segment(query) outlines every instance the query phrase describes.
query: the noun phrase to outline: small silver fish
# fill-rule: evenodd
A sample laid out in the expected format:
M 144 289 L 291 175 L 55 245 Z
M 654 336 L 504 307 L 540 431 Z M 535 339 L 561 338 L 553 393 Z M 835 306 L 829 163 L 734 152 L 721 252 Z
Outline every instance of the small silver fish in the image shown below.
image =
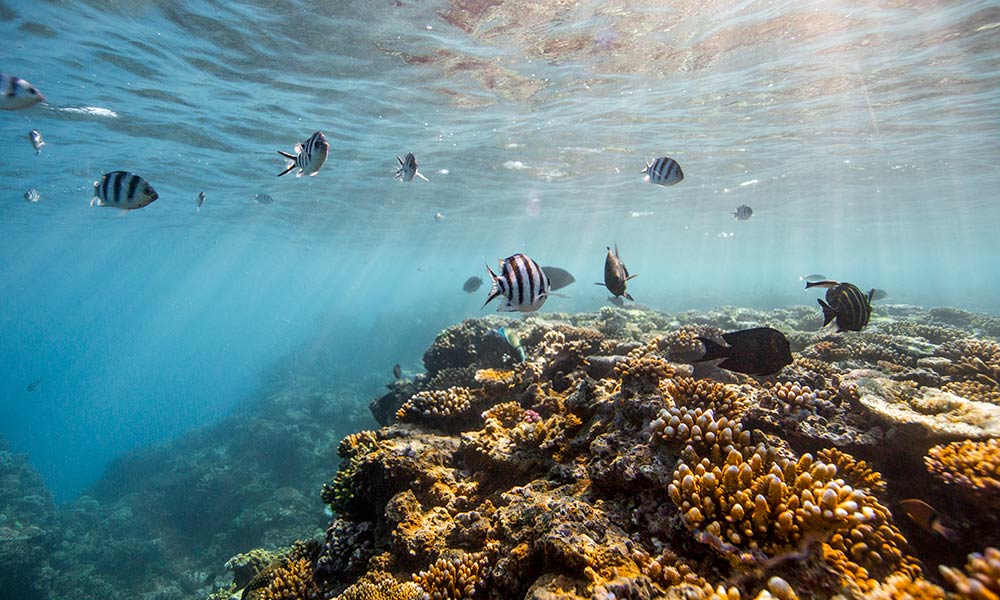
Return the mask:
M 417 162 L 413 153 L 409 152 L 404 158 L 397 156 L 397 160 L 400 165 L 395 174 L 395 178 L 400 179 L 405 182 L 410 182 L 415 176 L 426 181 L 430 181 L 419 172 Z
M 261 204 L 268 205 L 273 203 L 274 199 L 269 195 L 265 193 L 258 193 L 250 197 L 254 200 Z
M 295 155 L 278 150 L 278 153 L 290 161 L 288 167 L 277 176 L 281 177 L 298 167 L 299 171 L 295 176 L 300 177 L 304 174 L 315 176 L 326 162 L 330 145 L 322 132 L 317 131 L 304 142 L 295 145 L 294 149 Z
M 27 202 L 35 203 L 39 201 L 41 197 L 40 193 L 35 188 L 30 188 L 24 193 L 24 197 Z
M 100 206 L 120 208 L 126 210 L 135 210 L 146 206 L 158 199 L 158 194 L 152 186 L 143 178 L 130 172 L 120 171 L 108 172 L 98 181 L 94 183 L 94 193 L 89 206 Z
M 647 162 L 645 169 L 640 172 L 646 175 L 644 179 L 647 182 L 664 186 L 671 186 L 683 180 L 684 175 L 680 166 L 675 160 L 669 157 L 664 156 L 657 158 L 651 162 Z
M 738 220 L 743 221 L 750 219 L 753 213 L 752 208 L 747 205 L 743 204 L 736 209 L 732 214 L 734 218 Z
M 33 129 L 28 133 L 28 138 L 34 148 L 36 152 L 36 156 L 40 154 L 42 148 L 45 144 L 41 134 L 37 129 Z
M 196 208 L 199 213 L 201 208 L 206 198 L 206 195 L 204 191 L 201 191 L 198 195 L 196 199 Z
M 445 216 L 441 213 L 439 212 L 435 214 L 434 219 L 439 222 L 445 220 Z
M 45 97 L 31 84 L 25 80 L 8 74 L 0 73 L 0 110 L 14 110 L 27 108 L 45 100 Z

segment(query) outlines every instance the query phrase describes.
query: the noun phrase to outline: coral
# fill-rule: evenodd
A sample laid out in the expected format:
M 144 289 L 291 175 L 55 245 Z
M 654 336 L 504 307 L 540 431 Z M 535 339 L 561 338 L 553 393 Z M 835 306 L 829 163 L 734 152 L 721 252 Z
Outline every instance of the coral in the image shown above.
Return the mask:
M 324 503 L 328 504 L 335 513 L 349 512 L 352 504 L 358 501 L 358 494 L 353 485 L 353 480 L 359 465 L 366 455 L 376 449 L 378 444 L 377 433 L 370 431 L 362 431 L 347 436 L 342 440 L 338 448 L 338 455 L 343 459 L 333 482 L 324 483 L 321 492 L 321 497 Z
M 488 563 L 486 555 L 482 553 L 471 553 L 457 552 L 439 558 L 425 570 L 413 576 L 413 580 L 423 591 L 420 600 L 469 600 L 474 597 L 477 586 Z
M 1000 405 L 1000 387 L 978 381 L 953 381 L 944 383 L 941 387 L 942 390 L 970 400 Z
M 887 577 L 884 582 L 880 582 L 862 596 L 862 600 L 897 600 L 901 599 L 912 600 L 946 600 L 945 591 L 937 585 L 920 577 L 915 577 L 902 573 L 896 573 Z
M 1000 502 L 1000 440 L 994 438 L 984 441 L 962 441 L 932 447 L 924 459 L 929 471 L 947 484 L 956 486 L 964 492 L 987 502 Z
M 704 347 L 699 337 L 718 339 L 723 335 L 724 331 L 718 327 L 703 325 L 685 325 L 664 335 L 656 341 L 657 349 L 665 354 L 669 360 L 678 361 L 690 360 L 698 357 L 704 353 Z
M 430 390 L 417 393 L 406 402 L 397 412 L 397 419 L 402 422 L 422 422 L 439 426 L 446 425 L 449 421 L 467 414 L 472 408 L 475 399 L 472 390 L 462 387 L 456 387 L 445 390 Z
M 815 391 L 808 385 L 803 385 L 796 381 L 785 381 L 772 383 L 766 382 L 762 385 L 769 393 L 774 402 L 780 407 L 780 411 L 784 414 L 798 414 L 804 412 L 816 415 L 831 415 L 838 409 L 834 402 L 837 398 L 837 390 L 828 388 Z M 761 401 L 760 396 L 757 401 Z
M 953 362 L 948 373 L 959 379 L 966 380 L 974 380 L 995 387 L 1000 387 L 1000 343 L 985 340 L 962 339 L 943 344 L 939 347 L 937 355 L 951 359 Z
M 962 338 L 965 334 L 960 329 L 950 326 L 943 326 L 933 325 L 912 320 L 901 320 L 897 321 L 891 321 L 879 324 L 878 332 L 892 336 L 901 336 L 921 338 L 935 344 L 955 341 Z
M 983 553 L 971 553 L 968 557 L 968 561 L 963 572 L 955 568 L 941 566 L 940 571 L 948 583 L 964 598 L 968 598 L 972 600 L 997 600 L 1000 596 L 1000 550 L 993 547 L 987 547 Z
M 502 368 L 508 359 L 509 344 L 496 333 L 496 323 L 486 320 L 467 320 L 462 323 L 448 328 L 439 334 L 432 345 L 424 354 L 423 361 L 428 372 L 433 374 L 450 367 Z
M 838 476 L 854 488 L 867 490 L 879 496 L 883 495 L 887 490 L 887 483 L 880 473 L 872 469 L 870 465 L 864 460 L 857 460 L 852 456 L 835 448 L 826 448 L 817 452 L 818 459 L 836 467 Z
M 336 596 L 334 600 L 416 600 L 420 597 L 421 591 L 415 583 L 409 582 L 399 582 L 391 574 L 384 571 L 373 570 L 368 572 L 359 580 L 344 590 L 340 595 Z
M 252 579 L 244 590 L 242 600 L 313 600 L 321 597 L 320 589 L 313 577 L 313 569 L 311 564 L 308 560 L 300 558 L 277 564 L 272 565 L 261 571 Z
M 640 395 L 652 393 L 658 391 L 660 381 L 670 377 L 675 373 L 667 361 L 651 353 L 652 348 L 655 348 L 655 339 L 654 342 L 630 352 L 624 361 L 618 363 L 615 367 L 615 373 L 621 381 L 622 389 L 627 395 Z
M 233 575 L 234 583 L 237 589 L 241 589 L 245 587 L 255 575 L 280 559 L 280 553 L 277 553 L 258 548 L 244 553 L 239 554 L 231 558 L 225 563 L 225 567 L 233 571 Z
M 705 410 L 710 409 L 717 415 L 735 419 L 741 418 L 750 407 L 752 400 L 748 395 L 740 393 L 739 388 L 735 386 L 720 383 L 705 379 L 696 380 L 689 377 L 674 377 L 670 379 L 665 379 L 661 388 L 665 397 L 669 397 L 676 406 L 683 406 L 700 407 Z

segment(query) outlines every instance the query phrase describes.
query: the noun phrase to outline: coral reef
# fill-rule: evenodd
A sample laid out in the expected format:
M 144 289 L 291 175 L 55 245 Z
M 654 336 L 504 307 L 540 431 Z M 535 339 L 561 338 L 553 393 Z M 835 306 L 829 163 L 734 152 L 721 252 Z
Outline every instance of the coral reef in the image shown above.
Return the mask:
M 981 501 L 984 506 L 993 509 L 1000 503 L 1000 438 L 983 441 L 969 440 L 931 447 L 925 459 L 928 470 L 945 483 L 957 487 L 961 492 Z

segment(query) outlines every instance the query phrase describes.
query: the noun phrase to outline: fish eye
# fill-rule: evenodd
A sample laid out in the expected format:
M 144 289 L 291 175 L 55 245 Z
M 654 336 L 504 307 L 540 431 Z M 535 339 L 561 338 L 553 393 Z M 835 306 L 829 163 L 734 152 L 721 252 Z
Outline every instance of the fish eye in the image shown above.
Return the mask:
M 28 92 L 31 95 L 38 95 L 38 90 L 34 87 L 29 85 Z

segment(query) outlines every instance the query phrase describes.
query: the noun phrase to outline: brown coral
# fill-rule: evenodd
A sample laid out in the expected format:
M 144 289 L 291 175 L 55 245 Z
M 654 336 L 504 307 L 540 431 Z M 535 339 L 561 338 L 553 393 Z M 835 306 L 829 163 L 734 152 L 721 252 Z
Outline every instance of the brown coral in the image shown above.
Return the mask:
M 397 412 L 397 419 L 402 422 L 422 422 L 439 425 L 445 423 L 450 419 L 467 414 L 471 410 L 474 398 L 473 393 L 469 388 L 455 387 L 444 390 L 430 390 L 419 392 L 411 397 Z
M 375 570 L 367 573 L 358 581 L 343 591 L 335 600 L 415 600 L 420 597 L 421 591 L 415 583 L 409 582 L 400 582 L 387 572 Z
M 313 571 L 311 563 L 307 559 L 302 558 L 275 564 L 263 570 L 252 579 L 245 589 L 243 596 L 243 600 L 313 600 L 321 597 L 320 589 L 313 577 Z
M 483 553 L 467 553 L 459 551 L 439 558 L 426 570 L 414 575 L 413 580 L 425 592 L 420 596 L 421 600 L 468 600 L 473 598 L 482 575 L 488 565 L 487 556 Z

